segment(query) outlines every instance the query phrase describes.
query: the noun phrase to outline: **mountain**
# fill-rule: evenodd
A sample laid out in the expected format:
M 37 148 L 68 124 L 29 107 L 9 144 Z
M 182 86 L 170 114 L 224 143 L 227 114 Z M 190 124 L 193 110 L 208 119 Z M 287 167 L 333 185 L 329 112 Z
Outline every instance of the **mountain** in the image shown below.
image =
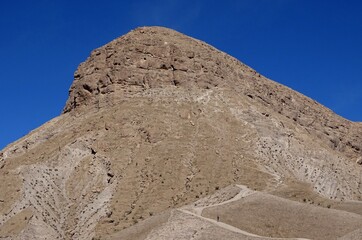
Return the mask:
M 362 153 L 362 124 L 344 119 L 313 100 L 284 86 L 266 78 L 234 58 L 203 42 L 166 28 L 158 27 L 138 28 L 94 51 L 77 69 L 63 113 L 2 150 L 0 156 L 0 237 L 6 239 L 256 239 L 285 238 L 332 239 L 362 239 L 362 167 L 359 160 Z

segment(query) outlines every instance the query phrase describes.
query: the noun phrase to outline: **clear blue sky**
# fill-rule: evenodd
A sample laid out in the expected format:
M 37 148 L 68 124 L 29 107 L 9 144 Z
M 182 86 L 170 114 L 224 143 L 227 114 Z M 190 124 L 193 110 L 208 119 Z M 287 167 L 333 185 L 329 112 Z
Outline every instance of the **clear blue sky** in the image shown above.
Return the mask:
M 204 41 L 230 54 L 269 78 L 288 86 L 320 102 L 346 118 L 355 121 L 362 121 L 362 1 L 354 0 L 228 0 L 219 1 L 205 0 L 165 0 L 161 1 L 141 0 L 126 1 L 58 0 L 14 0 L 2 2 L 0 8 L 0 66 L 1 94 L 0 149 L 47 121 L 59 115 L 65 103 L 74 72 L 80 62 L 84 61 L 92 49 L 97 48 L 139 26 L 159 25 L 169 27 Z

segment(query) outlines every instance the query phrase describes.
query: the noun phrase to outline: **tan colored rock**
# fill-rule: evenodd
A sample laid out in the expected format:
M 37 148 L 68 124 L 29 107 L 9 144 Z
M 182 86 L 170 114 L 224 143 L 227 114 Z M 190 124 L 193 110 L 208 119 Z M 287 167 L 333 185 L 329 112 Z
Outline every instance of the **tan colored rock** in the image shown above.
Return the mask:
M 352 123 L 336 115 L 331 111 L 310 99 L 262 76 L 252 69 L 230 56 L 201 41 L 191 38 L 172 30 L 160 27 L 146 27 L 136 29 L 100 48 L 93 51 L 88 59 L 80 65 L 74 76 L 74 81 L 69 91 L 70 95 L 63 112 L 69 112 L 76 109 L 97 108 L 116 104 L 124 99 L 143 93 L 150 89 L 164 89 L 171 86 L 188 89 L 227 89 L 240 95 L 247 96 L 252 100 L 294 121 L 300 126 L 319 138 L 323 139 L 332 148 L 350 154 L 361 153 L 362 149 L 361 128 L 355 128 Z
M 230 226 L 220 225 L 176 209 L 206 198 L 202 203 L 220 201 L 232 195 L 225 186 L 242 183 L 251 189 L 238 196 L 257 190 L 303 204 L 319 203 L 327 213 L 333 208 L 359 215 L 362 190 L 359 182 L 360 170 L 354 161 L 361 154 L 362 126 L 338 116 L 328 109 L 301 94 L 268 79 L 237 60 L 200 41 L 169 29 L 158 27 L 142 27 L 129 33 L 92 52 L 89 58 L 78 68 L 62 115 L 50 121 L 23 138 L 11 144 L 0 152 L 0 220 L 0 238 L 27 239 L 100 239 L 120 232 L 123 239 L 136 237 L 155 239 L 159 230 L 173 236 L 197 237 L 196 231 L 200 232 L 199 239 L 209 239 L 219 233 L 230 239 L 251 239 L 251 235 L 243 235 L 243 229 L 236 230 Z M 220 189 L 225 197 L 207 198 Z M 332 216 L 347 216 L 346 212 Z M 19 221 L 25 215 L 27 220 Z

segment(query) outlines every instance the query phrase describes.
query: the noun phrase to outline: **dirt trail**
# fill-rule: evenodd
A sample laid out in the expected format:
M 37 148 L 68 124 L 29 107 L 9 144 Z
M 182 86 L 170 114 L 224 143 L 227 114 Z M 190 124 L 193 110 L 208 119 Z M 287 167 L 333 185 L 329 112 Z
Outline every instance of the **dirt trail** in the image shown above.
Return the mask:
M 191 211 L 182 208 L 178 210 L 184 213 L 192 215 L 212 223 L 227 230 L 234 232 L 243 234 L 247 236 L 265 239 L 286 239 L 305 240 L 309 240 L 305 238 L 275 238 L 263 236 L 258 235 L 247 232 L 235 227 L 225 223 L 212 219 L 202 216 L 202 211 L 206 208 L 218 206 L 230 203 L 241 199 L 247 197 L 256 193 L 257 192 L 250 189 L 243 185 L 235 185 L 240 188 L 240 192 L 232 198 L 228 200 L 218 203 L 200 207 L 192 207 Z

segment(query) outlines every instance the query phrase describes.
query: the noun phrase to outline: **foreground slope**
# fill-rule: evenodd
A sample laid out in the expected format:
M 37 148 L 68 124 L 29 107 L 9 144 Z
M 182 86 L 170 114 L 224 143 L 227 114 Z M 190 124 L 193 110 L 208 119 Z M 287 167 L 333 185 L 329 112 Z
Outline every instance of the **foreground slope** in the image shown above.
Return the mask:
M 265 239 L 345 239 L 360 239 L 352 237 L 360 237 L 362 215 L 305 204 L 300 203 L 253 190 L 241 185 L 227 187 L 210 196 L 206 197 L 186 206 L 158 215 L 122 231 L 109 235 L 105 239 L 172 239 L 176 236 L 182 239 Z
M 334 208 L 354 216 L 357 222 L 361 213 L 361 167 L 355 162 L 361 154 L 361 125 L 344 119 L 312 100 L 264 77 L 242 63 L 204 43 L 169 29 L 157 27 L 146 27 L 137 29 L 92 52 L 91 56 L 81 64 L 75 74 L 69 98 L 62 114 L 1 151 L 0 156 L 0 179 L 4 184 L 0 185 L 0 237 L 16 238 L 79 239 L 100 239 L 117 234 L 131 233 L 141 224 L 153 229 L 165 222 L 171 222 L 168 214 L 183 219 L 186 213 L 175 209 L 209 195 L 231 184 L 243 184 L 250 188 L 307 205 L 313 204 L 327 212 Z M 207 225 L 210 231 L 204 233 L 209 238 L 218 227 L 195 216 L 188 214 L 185 219 L 197 219 Z M 275 234 L 277 225 L 267 232 L 261 225 L 255 233 Z M 234 228 L 250 230 L 250 226 L 235 222 Z M 225 232 L 232 239 L 242 239 L 239 234 Z M 351 227 L 351 234 L 358 235 L 358 226 Z M 272 204 L 276 197 L 268 197 L 264 200 Z M 221 211 L 229 214 L 228 207 Z M 178 234 L 168 229 L 169 234 Z M 192 239 L 186 234 L 183 239 Z M 301 229 L 296 235 L 308 229 Z M 147 234 L 139 237 L 144 239 Z

